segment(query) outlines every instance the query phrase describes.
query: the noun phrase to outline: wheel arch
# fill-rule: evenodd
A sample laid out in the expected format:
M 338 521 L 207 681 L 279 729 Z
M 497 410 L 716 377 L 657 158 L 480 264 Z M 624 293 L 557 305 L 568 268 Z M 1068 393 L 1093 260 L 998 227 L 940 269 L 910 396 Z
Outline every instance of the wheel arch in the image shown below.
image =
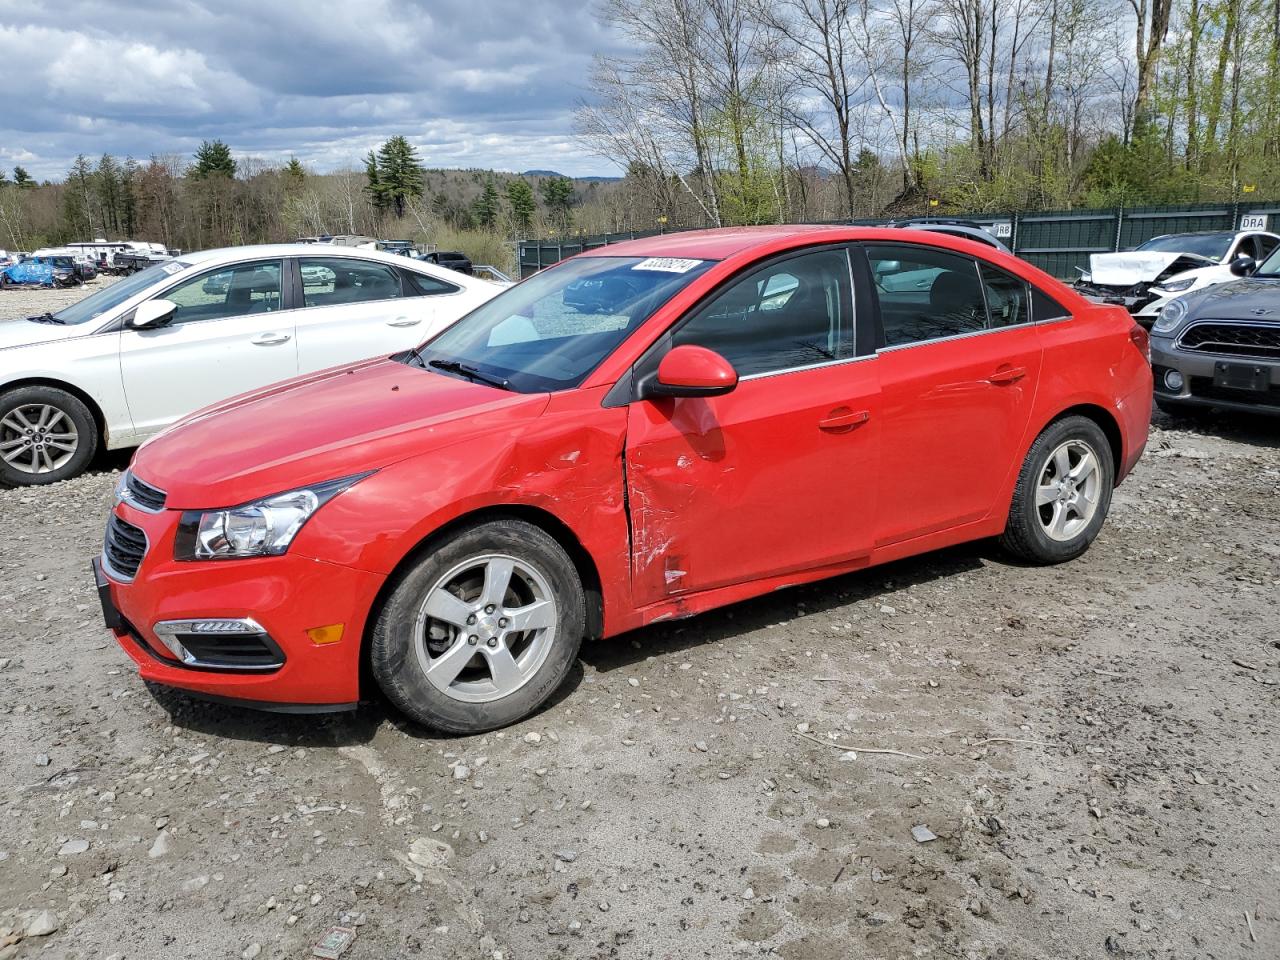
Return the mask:
M 568 554 L 581 579 L 587 603 L 586 616 L 587 640 L 602 638 L 604 619 L 602 582 L 596 562 L 569 526 L 551 512 L 536 506 L 524 504 L 497 504 L 482 507 L 460 514 L 422 538 L 401 557 L 387 577 L 373 600 L 366 618 L 361 642 L 360 665 L 361 689 L 373 689 L 369 659 L 370 641 L 378 613 L 398 583 L 404 571 L 443 538 L 462 528 L 498 519 L 518 519 L 537 527 L 553 538 Z
M 103 411 L 98 403 L 88 392 L 73 384 L 53 377 L 33 376 L 25 376 L 0 384 L 0 396 L 14 389 L 35 386 L 41 386 L 61 390 L 75 397 L 85 405 L 93 418 L 100 437 L 100 450 L 109 447 L 109 428 Z
M 1080 403 L 1061 411 L 1046 422 L 1031 440 L 1032 444 L 1047 429 L 1055 423 L 1072 416 L 1081 416 L 1094 422 L 1103 433 L 1107 440 L 1113 457 L 1113 480 L 1117 485 L 1121 479 L 1124 461 L 1123 435 L 1116 415 L 1104 407 L 1093 403 Z

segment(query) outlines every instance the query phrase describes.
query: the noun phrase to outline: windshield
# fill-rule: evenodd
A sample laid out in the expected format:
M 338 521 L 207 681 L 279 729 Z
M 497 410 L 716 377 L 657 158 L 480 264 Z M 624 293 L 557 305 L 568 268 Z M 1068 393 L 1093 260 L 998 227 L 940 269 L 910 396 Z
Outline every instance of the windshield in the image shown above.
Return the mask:
M 1194 254 L 1220 262 L 1226 255 L 1235 235 L 1230 233 L 1217 233 L 1215 234 L 1193 234 L 1173 235 L 1154 238 L 1137 247 L 1137 251 L 1156 251 Z
M 1264 259 L 1254 272 L 1253 276 L 1275 276 L 1280 275 L 1280 246 Z
M 73 325 L 86 323 L 111 310 L 145 289 L 190 266 L 190 264 L 177 261 L 167 261 L 144 270 L 123 279 L 69 306 L 60 309 L 54 316 L 63 323 Z
M 710 267 L 714 261 L 665 258 L 602 257 L 576 257 L 534 276 L 487 302 L 424 346 L 417 355 L 425 366 L 455 375 L 501 384 L 516 391 L 528 393 L 562 390 L 578 386 L 605 357 L 673 295 Z

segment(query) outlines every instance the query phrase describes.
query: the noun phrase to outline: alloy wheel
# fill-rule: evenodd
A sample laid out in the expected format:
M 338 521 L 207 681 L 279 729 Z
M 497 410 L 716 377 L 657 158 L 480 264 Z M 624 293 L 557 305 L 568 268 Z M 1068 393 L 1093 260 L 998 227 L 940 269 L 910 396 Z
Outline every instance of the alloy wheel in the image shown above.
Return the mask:
M 9 466 L 25 474 L 36 475 L 50 473 L 64 466 L 75 454 L 79 445 L 79 433 L 70 416 L 63 410 L 50 404 L 34 403 L 16 406 L 0 418 L 0 458 Z
M 1079 439 L 1070 439 L 1054 449 L 1045 462 L 1040 473 L 1036 489 L 1036 508 L 1043 530 L 1051 539 L 1062 542 L 1072 540 L 1087 528 L 1098 509 L 1101 481 L 1098 456 L 1089 444 Z
M 426 594 L 417 614 L 414 630 L 414 643 L 419 663 L 428 681 L 444 694 L 463 702 L 478 703 L 495 701 L 518 690 L 538 672 L 554 644 L 559 618 L 551 588 L 545 576 L 530 563 L 505 554 L 490 554 L 466 560 L 440 577 Z

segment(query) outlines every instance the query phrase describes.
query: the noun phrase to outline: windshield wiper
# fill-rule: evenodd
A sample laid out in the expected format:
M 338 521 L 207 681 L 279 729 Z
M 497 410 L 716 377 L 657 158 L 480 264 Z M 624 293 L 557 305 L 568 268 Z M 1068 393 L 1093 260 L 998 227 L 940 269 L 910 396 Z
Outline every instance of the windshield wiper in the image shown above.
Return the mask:
M 30 316 L 27 319 L 32 322 L 65 325 L 66 321 L 49 312 L 43 314 Z
M 511 388 L 508 379 L 493 376 L 485 373 L 476 368 L 455 360 L 441 360 L 437 359 L 428 361 L 430 367 L 461 375 L 475 381 L 506 390 Z

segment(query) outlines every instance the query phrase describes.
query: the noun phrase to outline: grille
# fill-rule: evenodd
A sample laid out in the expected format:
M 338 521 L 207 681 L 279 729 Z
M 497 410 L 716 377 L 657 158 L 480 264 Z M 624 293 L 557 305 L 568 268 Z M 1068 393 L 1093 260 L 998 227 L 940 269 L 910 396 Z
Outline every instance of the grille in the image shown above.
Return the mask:
M 112 514 L 108 522 L 103 552 L 104 558 L 111 571 L 130 580 L 135 576 L 147 549 L 146 535 L 141 529 Z
M 1179 338 L 1177 346 L 1185 350 L 1216 354 L 1258 358 L 1280 358 L 1280 326 L 1260 324 L 1211 321 L 1192 324 Z
M 126 472 L 125 483 L 128 496 L 133 504 L 144 510 L 151 512 L 159 512 L 163 510 L 166 502 L 166 493 L 140 480 L 133 472 Z

